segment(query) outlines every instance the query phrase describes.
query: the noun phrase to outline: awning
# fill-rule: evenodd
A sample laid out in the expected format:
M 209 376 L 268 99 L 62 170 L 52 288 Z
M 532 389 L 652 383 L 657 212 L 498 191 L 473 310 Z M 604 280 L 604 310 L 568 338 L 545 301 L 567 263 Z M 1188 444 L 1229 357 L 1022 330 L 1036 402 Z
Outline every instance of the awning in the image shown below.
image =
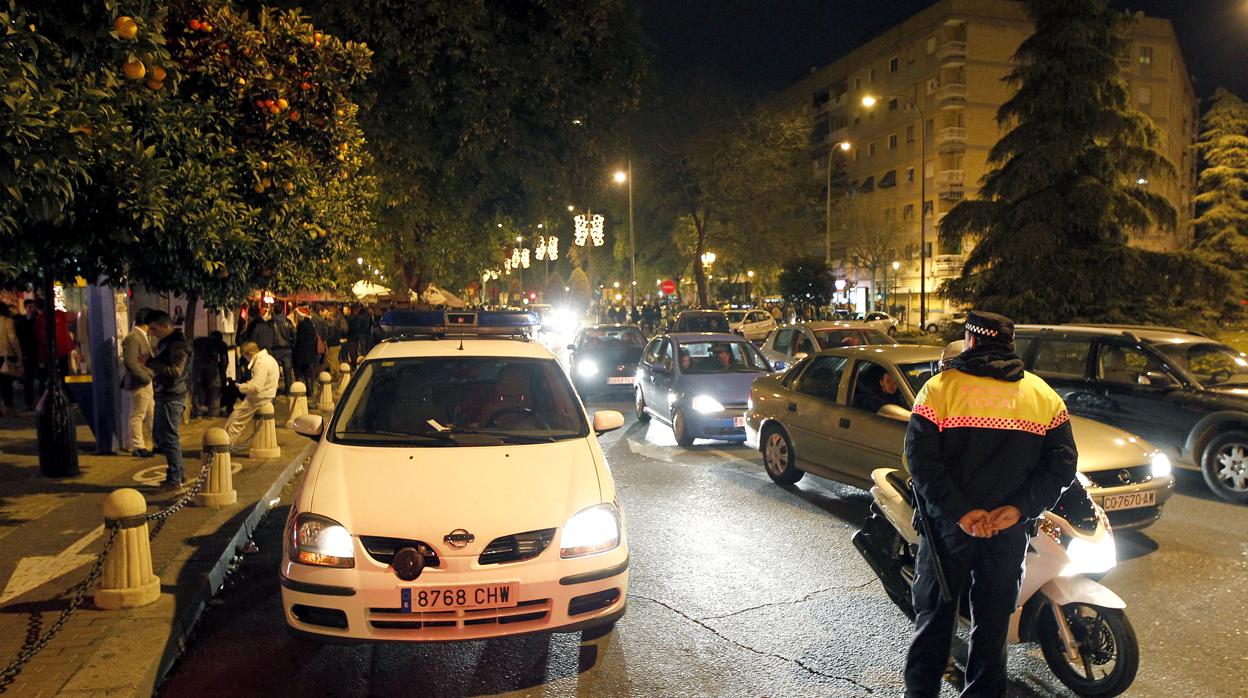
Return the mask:
M 878 187 L 883 188 L 894 187 L 896 184 L 896 170 L 890 170 L 881 177 Z

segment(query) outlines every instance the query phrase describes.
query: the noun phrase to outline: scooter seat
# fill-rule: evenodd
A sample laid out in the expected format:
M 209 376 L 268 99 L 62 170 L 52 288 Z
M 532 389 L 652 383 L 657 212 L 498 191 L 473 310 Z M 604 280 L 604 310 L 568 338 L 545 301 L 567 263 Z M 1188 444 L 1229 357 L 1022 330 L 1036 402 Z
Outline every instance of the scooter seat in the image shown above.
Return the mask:
M 902 496 L 910 507 L 913 509 L 915 505 L 913 489 L 909 478 L 904 477 L 900 471 L 894 470 L 886 473 L 886 478 Z

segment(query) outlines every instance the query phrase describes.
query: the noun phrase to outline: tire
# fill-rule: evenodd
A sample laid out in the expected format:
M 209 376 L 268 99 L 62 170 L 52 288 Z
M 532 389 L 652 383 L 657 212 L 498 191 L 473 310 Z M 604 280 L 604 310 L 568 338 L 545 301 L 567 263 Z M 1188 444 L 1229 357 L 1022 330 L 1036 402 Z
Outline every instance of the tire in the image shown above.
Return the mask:
M 793 484 L 801 480 L 805 473 L 797 468 L 795 455 L 790 439 L 784 429 L 776 426 L 770 426 L 763 432 L 761 449 L 764 468 L 770 478 L 777 484 L 784 486 Z
M 895 326 L 889 326 L 887 330 L 888 337 L 895 337 L 897 333 L 897 330 Z
M 1041 609 L 1039 641 L 1044 656 L 1050 668 L 1063 684 L 1080 696 L 1108 697 L 1120 695 L 1130 687 L 1138 671 L 1139 655 L 1138 641 L 1131 625 L 1121 609 L 1113 609 L 1073 602 L 1062 607 L 1080 649 L 1084 669 L 1075 669 L 1064 652 L 1055 619 L 1050 609 Z M 1105 677 L 1095 678 L 1097 671 L 1112 660 L 1114 666 Z M 1094 677 L 1090 680 L 1085 676 L 1088 672 Z
M 645 402 L 642 390 L 639 387 L 635 389 L 635 396 L 634 403 L 637 421 L 643 423 L 649 422 L 651 417 L 645 408 Z
M 614 621 L 609 623 L 585 629 L 581 631 L 581 641 L 590 641 L 599 639 L 608 635 L 614 631 L 616 623 Z
M 688 434 L 687 421 L 683 411 L 678 409 L 674 412 L 672 420 L 672 427 L 677 443 L 684 448 L 691 448 L 694 442 L 694 438 Z
M 1248 503 L 1248 433 L 1241 431 L 1232 431 L 1217 435 L 1211 440 L 1204 450 L 1201 462 L 1201 472 L 1208 487 L 1221 499 L 1240 504 Z
M 935 323 L 927 325 L 926 331 L 933 334 L 937 333 L 939 329 Z

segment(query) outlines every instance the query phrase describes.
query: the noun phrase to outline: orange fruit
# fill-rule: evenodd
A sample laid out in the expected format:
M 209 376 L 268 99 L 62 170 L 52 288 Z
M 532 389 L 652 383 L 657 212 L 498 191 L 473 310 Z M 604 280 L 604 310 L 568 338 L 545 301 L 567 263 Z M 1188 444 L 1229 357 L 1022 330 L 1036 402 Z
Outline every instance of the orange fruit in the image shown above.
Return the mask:
M 119 16 L 114 22 L 113 26 L 119 37 L 126 40 L 132 40 L 137 36 L 138 30 L 138 25 L 130 16 Z
M 261 180 L 261 184 L 264 188 L 268 188 L 272 186 L 272 182 L 271 178 L 266 177 Z
M 203 32 L 211 32 L 214 26 L 207 22 L 205 22 L 200 25 Z
M 280 107 L 275 104 L 268 108 L 270 113 L 274 115 L 278 114 L 281 110 Z
M 301 117 L 300 112 L 296 110 L 292 110 L 287 117 L 293 122 L 298 122 Z
M 260 183 L 258 183 L 253 187 L 253 191 L 257 193 L 261 193 L 265 190 L 264 186 Z
M 142 62 L 138 60 L 128 60 L 123 67 L 123 71 L 126 77 L 131 80 L 141 80 L 146 74 L 146 68 Z
M 301 91 L 307 91 L 311 89 L 311 84 L 305 81 L 306 82 L 301 82 L 300 87 L 299 85 Z
M 287 193 L 292 192 L 294 188 L 294 184 L 291 182 L 287 182 L 284 184 L 284 188 Z
M 276 102 L 276 104 L 280 109 L 284 110 L 288 108 L 289 104 L 287 100 L 283 98 L 279 98 Z
M 195 30 L 196 31 L 200 29 L 202 25 L 201 21 L 198 19 L 191 19 L 189 22 L 189 26 L 191 30 Z
M 166 72 L 161 66 L 154 66 L 151 68 L 150 75 L 151 79 L 162 83 L 166 77 Z
M 163 82 L 152 77 L 146 81 L 146 85 L 149 89 L 156 90 L 160 90 L 163 86 Z

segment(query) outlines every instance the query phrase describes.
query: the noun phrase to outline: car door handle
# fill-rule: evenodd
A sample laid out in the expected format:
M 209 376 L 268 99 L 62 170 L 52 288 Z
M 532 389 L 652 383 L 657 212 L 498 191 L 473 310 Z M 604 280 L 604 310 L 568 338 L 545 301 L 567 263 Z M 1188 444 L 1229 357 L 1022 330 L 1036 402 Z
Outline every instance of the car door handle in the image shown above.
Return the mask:
M 840 418 L 838 423 L 839 427 L 844 428 L 850 428 L 850 418 Z
M 787 405 L 788 411 L 793 412 L 797 412 L 797 407 L 796 403 L 790 401 Z

